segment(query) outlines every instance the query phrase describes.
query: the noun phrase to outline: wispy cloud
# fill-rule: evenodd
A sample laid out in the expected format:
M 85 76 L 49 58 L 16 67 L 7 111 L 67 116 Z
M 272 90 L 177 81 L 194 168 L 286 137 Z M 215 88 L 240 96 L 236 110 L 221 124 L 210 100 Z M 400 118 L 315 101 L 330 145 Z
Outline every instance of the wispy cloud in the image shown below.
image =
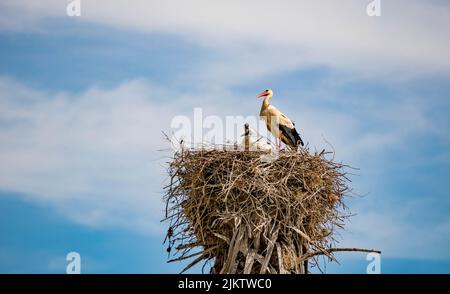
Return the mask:
M 0 124 L 1 150 L 0 161 L 2 165 L 0 176 L 0 184 L 3 189 L 16 191 L 51 202 L 62 207 L 64 213 L 82 223 L 94 226 L 116 221 L 132 226 L 152 228 L 152 222 L 145 218 L 159 211 L 159 201 L 160 182 L 148 180 L 160 173 L 157 160 L 159 155 L 154 151 L 161 147 L 161 130 L 154 125 L 169 125 L 175 109 L 149 100 L 151 94 L 161 93 L 158 89 L 139 81 L 129 82 L 111 90 L 92 89 L 78 96 L 62 93 L 52 94 L 33 90 L 7 79 L 1 79 L 0 84 L 2 91 L 0 99 L 1 109 Z
M 450 20 L 448 16 L 450 5 L 441 1 L 382 1 L 382 17 L 370 17 L 366 16 L 366 6 L 370 1 L 284 1 L 280 4 L 269 1 L 228 1 L 218 3 L 204 0 L 184 1 L 133 1 L 132 5 L 125 0 L 109 1 L 82 0 L 82 16 L 71 20 L 65 13 L 66 1 L 46 0 L 37 3 L 31 0 L 19 0 L 2 3 L 3 11 L 0 16 L 4 28 L 34 29 L 43 25 L 48 20 L 63 20 L 75 22 L 86 22 L 149 33 L 167 33 L 182 36 L 216 50 L 227 50 L 230 62 L 214 64 L 215 71 L 231 71 L 234 78 L 241 72 L 248 77 L 268 71 L 286 70 L 303 65 L 319 64 L 366 74 L 375 73 L 379 75 L 397 73 L 397 78 L 430 71 L 449 72 L 450 58 L 442 52 L 450 52 L 450 41 L 446 38 Z
M 192 116 L 192 107 L 202 105 L 205 115 L 214 114 L 223 117 L 230 114 L 248 115 L 257 111 L 256 101 L 234 93 L 211 90 L 198 96 L 174 89 L 162 89 L 142 80 L 129 81 L 110 89 L 92 88 L 80 94 L 62 93 L 50 93 L 32 89 L 8 78 L 1 78 L 0 83 L 1 94 L 0 147 L 0 188 L 20 192 L 33 199 L 50 203 L 70 219 L 90 227 L 120 226 L 143 232 L 156 232 L 161 230 L 158 222 L 162 215 L 161 191 L 164 175 L 161 158 L 166 155 L 156 150 L 169 147 L 163 140 L 160 130 L 169 131 L 170 121 L 175 115 Z M 407 148 L 409 137 L 422 135 L 432 121 L 420 106 L 405 105 L 401 99 L 388 108 L 379 110 L 373 115 L 371 105 L 362 107 L 357 116 L 353 111 L 343 112 L 305 103 L 300 107 L 285 101 L 293 101 L 289 96 L 287 100 L 276 101 L 282 109 L 288 109 L 301 119 L 301 130 L 314 148 L 328 147 L 325 138 L 332 142 L 338 152 L 339 158 L 361 165 L 366 165 L 360 158 L 376 156 L 380 160 L 387 147 Z M 372 231 L 371 226 L 380 220 L 402 226 L 404 219 L 395 217 L 395 211 L 365 213 L 364 219 L 356 218 L 357 223 L 365 225 L 353 227 L 358 234 Z M 247 100 L 240 109 L 236 109 L 235 102 Z M 376 235 L 372 240 L 384 240 L 383 236 Z M 205 97 L 217 97 L 213 102 Z M 365 236 L 358 235 L 360 240 L 366 240 Z M 363 125 L 378 126 L 367 129 Z M 384 235 L 390 231 L 383 229 Z

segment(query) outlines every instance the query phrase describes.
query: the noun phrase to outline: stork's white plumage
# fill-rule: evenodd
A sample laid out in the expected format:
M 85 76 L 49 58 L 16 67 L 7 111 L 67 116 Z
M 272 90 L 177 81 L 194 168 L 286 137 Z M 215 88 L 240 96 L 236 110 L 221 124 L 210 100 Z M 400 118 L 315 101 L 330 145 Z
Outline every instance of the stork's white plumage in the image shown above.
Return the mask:
M 269 99 L 273 97 L 273 93 L 271 89 L 267 89 L 259 94 L 256 98 L 264 97 L 260 113 L 260 117 L 265 121 L 268 129 L 277 140 L 277 148 L 280 149 L 281 141 L 291 148 L 297 149 L 299 145 L 303 146 L 304 144 L 300 136 L 295 128 L 294 123 L 285 115 L 275 107 L 269 103 Z

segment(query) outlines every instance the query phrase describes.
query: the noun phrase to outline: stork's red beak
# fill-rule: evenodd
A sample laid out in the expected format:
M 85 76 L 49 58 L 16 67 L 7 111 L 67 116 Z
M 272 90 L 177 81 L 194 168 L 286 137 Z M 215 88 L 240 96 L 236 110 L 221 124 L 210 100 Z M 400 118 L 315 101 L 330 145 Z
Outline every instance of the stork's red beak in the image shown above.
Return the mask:
M 255 98 L 258 98 L 263 97 L 268 95 L 267 91 L 265 91 L 261 93 Z

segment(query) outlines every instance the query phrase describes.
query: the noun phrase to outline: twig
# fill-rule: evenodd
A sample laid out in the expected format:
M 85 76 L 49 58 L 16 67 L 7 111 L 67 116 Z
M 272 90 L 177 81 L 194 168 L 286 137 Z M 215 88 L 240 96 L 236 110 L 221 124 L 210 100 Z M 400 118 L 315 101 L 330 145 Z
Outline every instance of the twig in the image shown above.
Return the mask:
M 308 253 L 302 256 L 298 259 L 298 262 L 302 262 L 314 256 L 321 255 L 326 255 L 325 252 L 327 253 L 340 252 L 361 252 L 376 253 L 380 254 L 383 253 L 379 250 L 360 248 L 328 248 L 330 249 L 326 249 L 319 251 Z

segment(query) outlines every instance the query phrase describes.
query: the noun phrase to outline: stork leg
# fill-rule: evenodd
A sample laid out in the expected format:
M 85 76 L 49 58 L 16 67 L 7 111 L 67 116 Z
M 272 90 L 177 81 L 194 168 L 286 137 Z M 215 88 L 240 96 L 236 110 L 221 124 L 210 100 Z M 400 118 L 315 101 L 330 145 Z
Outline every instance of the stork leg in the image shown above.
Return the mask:
M 281 141 L 282 143 L 281 136 L 281 132 L 279 132 L 278 141 L 278 151 L 280 151 L 281 147 Z
M 274 136 L 275 138 L 275 145 L 277 153 L 279 152 L 279 140 L 278 136 Z

